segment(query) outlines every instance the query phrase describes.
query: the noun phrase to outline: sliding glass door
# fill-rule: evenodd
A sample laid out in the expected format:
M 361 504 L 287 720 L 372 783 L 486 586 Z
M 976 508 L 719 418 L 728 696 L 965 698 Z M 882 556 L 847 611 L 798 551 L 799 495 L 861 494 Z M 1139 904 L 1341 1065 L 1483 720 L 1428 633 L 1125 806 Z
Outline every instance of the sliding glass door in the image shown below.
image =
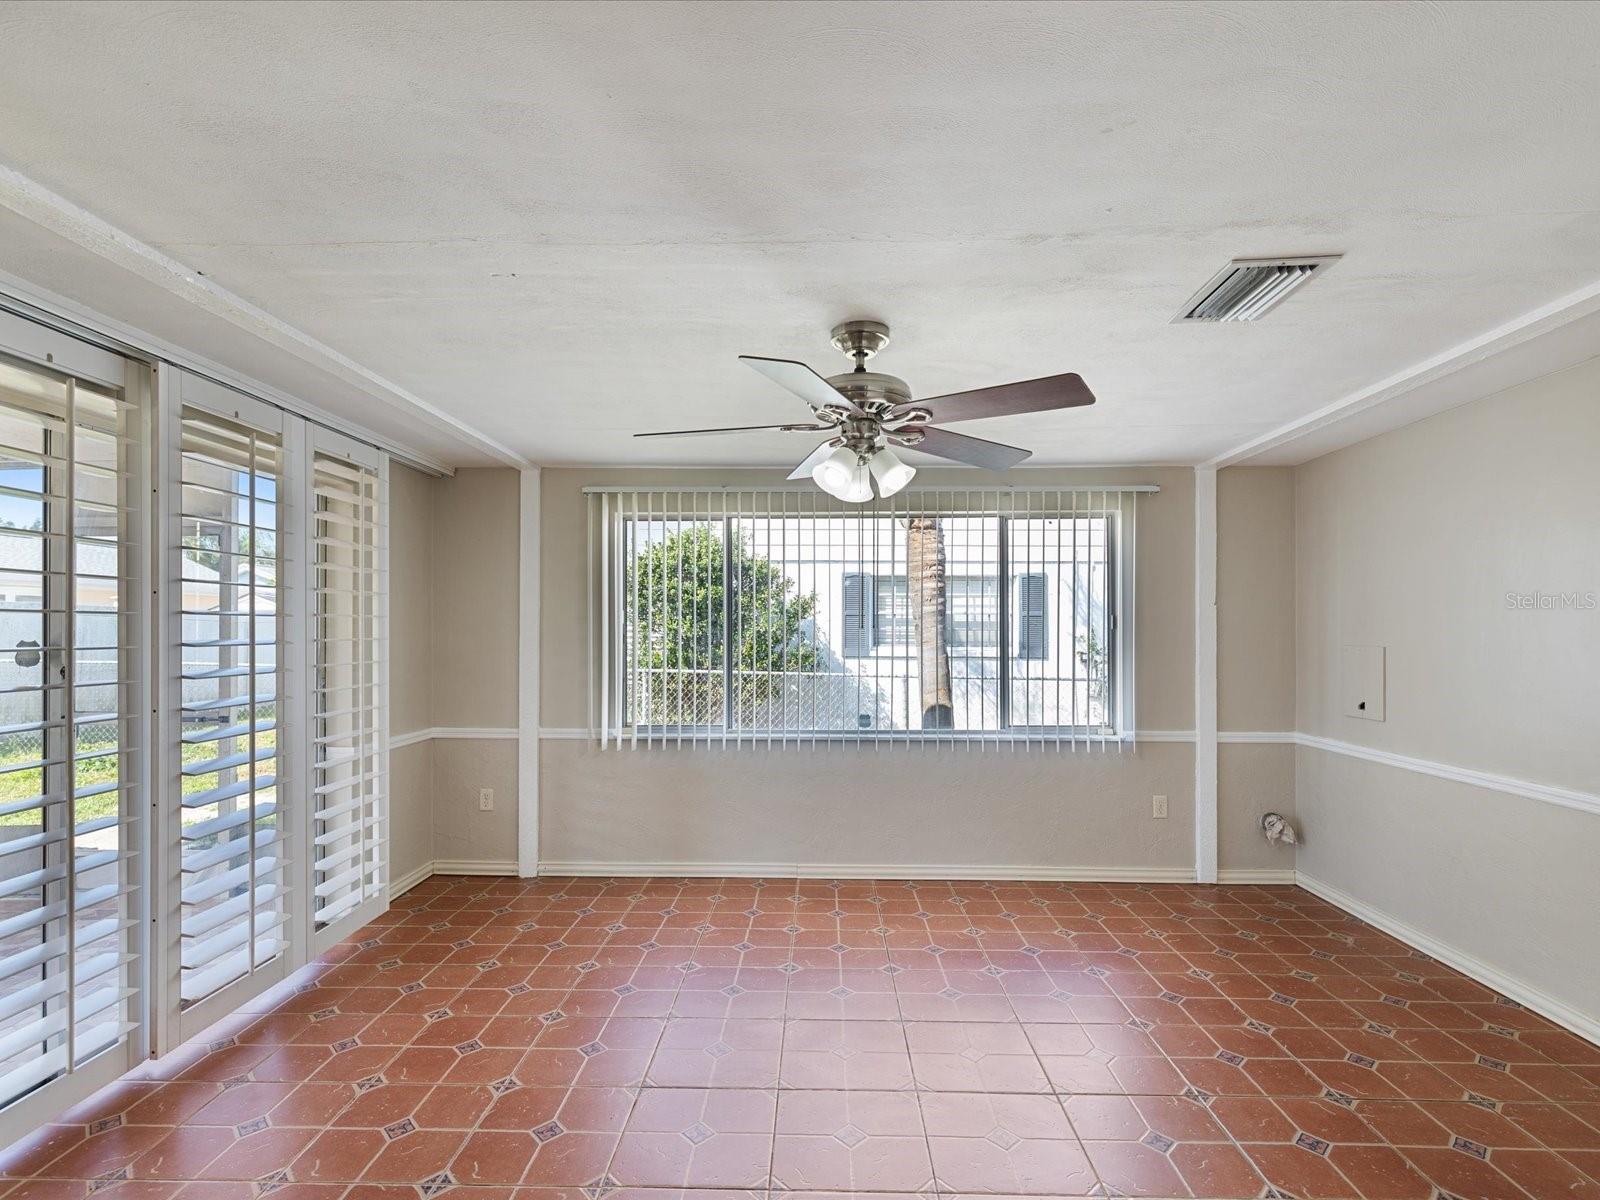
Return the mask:
M 16 1102 L 47 1090 L 67 1103 L 125 1070 L 142 1049 L 145 849 L 143 631 L 147 540 L 139 536 L 146 473 L 142 469 L 145 368 L 0 313 L 0 1139 L 27 1116 Z
M 376 450 L 321 429 L 312 431 L 311 497 L 307 509 L 312 528 L 310 598 L 312 610 L 311 730 L 312 908 L 315 947 L 319 949 L 375 917 L 386 905 L 387 707 L 386 465 Z
M 185 1010 L 276 963 L 285 948 L 290 916 L 288 867 L 293 837 L 284 816 L 280 774 L 280 524 L 284 453 L 280 430 L 187 404 L 178 416 L 178 575 L 174 583 L 181 683 L 170 733 L 178 747 L 180 953 L 178 998 Z

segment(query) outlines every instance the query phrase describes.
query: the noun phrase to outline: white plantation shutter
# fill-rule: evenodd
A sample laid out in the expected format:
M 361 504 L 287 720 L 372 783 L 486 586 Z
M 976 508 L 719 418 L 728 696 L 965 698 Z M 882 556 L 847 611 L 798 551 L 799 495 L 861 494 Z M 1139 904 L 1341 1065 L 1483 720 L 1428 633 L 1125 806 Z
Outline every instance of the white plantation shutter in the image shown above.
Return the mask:
M 385 823 L 387 794 L 385 616 L 385 477 L 378 457 L 350 443 L 339 452 L 318 448 L 313 453 L 309 514 L 312 525 L 312 772 L 311 801 L 313 877 L 312 916 L 318 932 L 341 921 L 350 926 L 371 919 L 372 901 L 382 906 L 386 885 Z M 330 445 L 345 441 L 317 431 L 315 442 Z
M 116 356 L 81 346 L 61 358 L 104 360 L 99 383 L 0 356 L 0 1107 L 46 1086 L 96 1085 L 128 1065 L 129 1036 L 137 1031 L 141 977 L 142 765 L 141 557 L 149 546 L 135 535 L 142 496 L 142 405 L 106 380 L 122 377 L 127 364 Z
M 285 456 L 279 435 L 186 406 L 179 419 L 178 590 L 181 693 L 173 733 L 180 742 L 180 1004 L 193 1005 L 278 958 L 286 949 L 288 915 L 286 858 L 293 836 L 280 811 L 279 768 L 280 489 Z

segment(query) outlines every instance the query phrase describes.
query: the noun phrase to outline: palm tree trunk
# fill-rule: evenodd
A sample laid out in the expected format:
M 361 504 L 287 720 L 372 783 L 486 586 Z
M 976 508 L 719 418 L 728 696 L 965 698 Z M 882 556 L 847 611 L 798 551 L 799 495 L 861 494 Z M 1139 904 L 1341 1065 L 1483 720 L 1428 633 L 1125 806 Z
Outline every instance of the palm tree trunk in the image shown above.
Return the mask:
M 944 542 L 940 522 L 934 517 L 913 517 L 907 523 L 909 602 L 915 613 L 923 728 L 946 729 L 953 727 L 949 650 L 946 638 L 946 566 Z

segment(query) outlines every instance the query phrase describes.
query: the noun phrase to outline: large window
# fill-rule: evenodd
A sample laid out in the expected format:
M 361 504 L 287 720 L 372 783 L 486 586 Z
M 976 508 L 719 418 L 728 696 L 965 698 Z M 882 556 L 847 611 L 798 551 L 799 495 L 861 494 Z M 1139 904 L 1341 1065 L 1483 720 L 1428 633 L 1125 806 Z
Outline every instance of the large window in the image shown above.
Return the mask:
M 829 510 L 806 493 L 599 492 L 591 497 L 596 563 L 597 720 L 608 741 L 900 737 L 1097 742 L 1121 739 L 1132 730 L 1131 657 L 1133 494 L 1119 491 L 908 495 L 902 509 Z

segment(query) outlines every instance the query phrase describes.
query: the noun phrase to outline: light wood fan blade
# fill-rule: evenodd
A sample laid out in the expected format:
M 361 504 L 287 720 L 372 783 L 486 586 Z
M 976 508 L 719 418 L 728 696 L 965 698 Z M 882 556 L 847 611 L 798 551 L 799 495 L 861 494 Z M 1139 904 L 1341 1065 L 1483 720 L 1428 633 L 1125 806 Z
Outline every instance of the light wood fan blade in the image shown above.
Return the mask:
M 795 424 L 784 424 L 780 425 L 766 425 L 652 432 L 633 434 L 637 438 L 650 438 L 702 436 L 761 431 L 795 431 L 818 432 L 829 430 L 834 427 L 827 425 Z
M 830 440 L 821 444 L 786 477 L 790 480 L 794 480 L 811 477 L 812 470 L 837 450 L 834 442 Z
M 1096 398 L 1078 374 L 1064 374 L 916 400 L 895 410 L 897 414 L 913 409 L 925 409 L 931 414 L 931 421 L 940 424 L 959 421 L 1093 405 Z
M 908 449 L 992 470 L 1005 470 L 1020 463 L 1031 456 L 1031 451 L 965 435 L 938 428 L 926 427 L 918 430 L 921 440 L 905 443 Z
M 853 413 L 860 411 L 853 402 L 835 389 L 822 377 L 806 364 L 797 361 L 766 358 L 755 356 L 739 356 L 741 361 L 798 396 L 814 409 L 837 407 Z

